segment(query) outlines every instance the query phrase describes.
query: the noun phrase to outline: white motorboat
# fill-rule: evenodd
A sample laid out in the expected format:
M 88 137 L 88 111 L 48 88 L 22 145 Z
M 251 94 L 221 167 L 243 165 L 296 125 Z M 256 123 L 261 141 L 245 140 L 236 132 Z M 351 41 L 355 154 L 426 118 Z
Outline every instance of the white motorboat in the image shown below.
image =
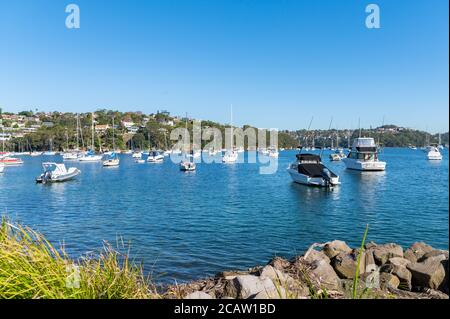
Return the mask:
M 238 152 L 229 150 L 227 151 L 226 151 L 222 158 L 222 162 L 228 164 L 235 163 L 237 161 L 238 157 Z
M 134 153 L 133 151 L 132 158 L 141 158 L 142 156 L 142 152 L 138 151 L 135 151 Z
M 81 162 L 98 162 L 102 160 L 103 157 L 104 156 L 95 154 L 92 150 L 89 150 L 86 154 L 78 159 Z
M 269 157 L 278 158 L 279 154 L 279 153 L 276 148 L 269 148 L 268 151 L 268 155 Z
M 0 165 L 7 166 L 14 166 L 23 164 L 23 160 L 19 158 L 11 157 L 7 156 L 4 156 L 0 157 Z
M 335 152 L 330 154 L 329 156 L 331 161 L 339 161 L 346 157 L 345 156 L 345 155 L 342 148 L 340 148 L 335 151 Z
M 194 162 L 186 161 L 182 161 L 180 164 L 180 170 L 183 171 L 195 171 L 196 169 L 196 164 Z
M 185 160 L 184 158 L 180 163 L 180 170 L 183 171 L 195 171 L 196 169 L 196 165 L 194 161 L 190 159 L 193 159 L 193 156 L 185 156 Z
M 147 162 L 152 163 L 160 163 L 164 161 L 164 156 L 157 151 L 150 151 L 147 160 Z
M 115 132 L 114 117 L 112 117 L 112 131 L 113 151 L 110 151 L 106 160 L 103 161 L 103 166 L 106 167 L 114 167 L 119 166 L 120 162 L 120 160 L 116 152 L 115 151 L 116 148 L 115 143 Z
M 102 160 L 103 157 L 104 156 L 95 154 L 94 133 L 95 135 L 94 124 L 94 113 L 92 113 L 91 120 L 92 118 L 91 131 L 91 135 L 92 133 L 91 140 L 91 149 L 83 156 L 79 158 L 79 161 L 82 162 L 98 162 Z
M 30 156 L 34 157 L 39 156 L 43 155 L 42 154 L 42 152 L 35 151 L 31 151 L 33 152 L 30 152 Z
M 386 162 L 380 161 L 378 158 L 378 148 L 373 138 L 365 137 L 360 137 L 355 139 L 352 146 L 349 154 L 344 158 L 342 160 L 348 169 L 363 171 L 381 171 L 385 170 Z
M 427 156 L 428 160 L 442 160 L 442 155 L 439 150 L 439 148 L 437 144 L 432 144 L 427 147 Z
M 322 164 L 320 155 L 305 153 L 301 153 L 296 155 L 296 161 L 291 164 L 290 165 L 287 170 L 294 182 L 302 184 L 311 186 L 330 187 L 340 184 L 338 176 Z
M 46 184 L 44 183 L 62 182 L 67 181 L 72 179 L 81 173 L 81 171 L 74 167 L 70 167 L 68 170 L 63 163 L 46 162 L 42 164 L 44 171 L 40 176 L 36 178 L 36 182 Z
M 53 151 L 45 151 L 47 152 L 43 152 L 42 155 L 45 156 L 53 156 L 57 155 L 57 153 Z
M 106 167 L 110 167 L 119 166 L 120 162 L 120 160 L 115 152 L 112 152 L 111 155 L 109 155 L 107 159 L 103 161 L 103 166 Z
M 196 150 L 196 151 L 193 152 L 192 155 L 193 158 L 201 158 L 201 151 Z
M 76 152 L 66 152 L 62 154 L 63 160 L 66 161 L 78 160 L 79 156 L 80 158 L 80 153 Z

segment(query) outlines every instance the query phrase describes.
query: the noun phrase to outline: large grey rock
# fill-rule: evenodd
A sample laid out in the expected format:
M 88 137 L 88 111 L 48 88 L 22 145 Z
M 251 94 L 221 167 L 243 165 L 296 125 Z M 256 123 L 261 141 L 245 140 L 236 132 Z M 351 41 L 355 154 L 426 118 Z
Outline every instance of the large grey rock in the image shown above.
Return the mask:
M 368 249 L 364 251 L 364 257 L 365 258 L 361 259 L 361 264 L 364 264 L 364 268 L 362 272 L 363 273 L 370 273 L 375 271 L 378 270 L 378 266 L 377 266 L 373 255 L 373 251 L 372 249 Z
M 279 257 L 275 257 L 267 264 L 270 265 L 276 269 L 281 270 L 281 271 L 288 267 L 289 267 L 290 263 L 289 261 L 283 258 Z
M 342 252 L 333 258 L 331 264 L 339 277 L 343 279 L 352 279 L 355 277 L 357 266 L 357 261 L 359 253 L 359 250 L 354 250 L 350 253 Z M 361 256 L 359 273 L 361 274 L 365 272 L 364 270 L 365 260 L 365 253 L 363 252 Z
M 223 296 L 222 298 L 226 297 L 228 298 L 237 299 L 239 296 L 239 288 L 237 284 L 234 280 L 235 276 L 232 280 L 226 280 L 224 286 L 223 292 Z
M 437 256 L 442 255 L 444 255 L 448 260 L 449 255 L 448 251 L 444 250 L 440 250 L 436 249 L 437 250 L 433 250 L 426 253 L 416 261 L 421 262 L 427 259 L 428 258 Z
M 410 291 L 412 287 L 412 276 L 410 271 L 405 267 L 410 264 L 410 261 L 406 259 L 398 257 L 392 257 L 387 263 L 381 267 L 380 271 L 382 272 L 389 273 L 394 275 L 398 278 L 400 282 L 397 288 Z
M 398 285 L 399 287 L 400 282 L 399 278 L 398 278 L 394 275 L 387 273 L 380 273 L 380 287 L 385 290 L 389 288 L 392 288 L 397 289 Z
M 321 288 L 325 288 L 329 290 L 341 290 L 341 284 L 340 280 L 338 276 L 331 265 L 322 259 L 323 260 L 318 260 L 314 261 L 311 265 L 311 269 L 308 274 L 313 283 Z
M 404 258 L 409 260 L 409 261 L 413 263 L 417 261 L 419 259 L 423 257 L 423 255 L 434 250 L 433 247 L 430 246 L 422 242 L 416 242 L 409 248 L 404 252 Z
M 346 253 L 350 253 L 352 250 L 344 241 L 336 240 L 333 241 L 328 243 L 323 247 L 323 251 L 330 259 L 336 256 L 340 253 L 342 252 Z
M 239 292 L 238 296 L 243 299 L 251 298 L 255 296 L 259 293 L 263 291 L 269 292 L 276 291 L 276 287 L 270 278 L 262 278 L 252 275 L 238 275 L 233 281 Z
M 386 263 L 389 259 L 395 257 L 399 257 L 403 258 L 403 248 L 400 246 L 396 244 L 392 243 L 387 243 L 389 244 L 377 245 L 376 247 L 370 248 L 372 249 L 374 258 L 378 265 L 382 265 Z
M 308 254 L 304 256 L 304 260 L 311 263 L 317 260 L 324 260 L 328 263 L 330 263 L 330 259 L 323 251 L 319 251 L 312 249 L 314 250 L 309 251 L 309 253 Z
M 196 292 L 191 293 L 184 297 L 186 298 L 183 299 L 215 299 L 212 296 L 204 292 L 200 291 L 196 291 Z
M 446 277 L 446 271 L 445 267 L 448 262 L 443 254 L 438 256 L 430 257 L 422 262 L 411 263 L 406 266 L 410 271 L 412 275 L 412 283 L 413 287 L 428 288 L 439 290 L 443 290 Z
M 293 281 L 293 278 L 277 269 L 270 265 L 267 265 L 261 269 L 260 278 L 263 279 L 268 278 L 272 280 L 272 282 L 277 283 L 284 284 L 290 281 Z
M 269 290 L 265 290 L 258 293 L 254 296 L 254 299 L 286 299 L 287 297 L 286 290 L 282 287 L 276 287 L 276 289 Z

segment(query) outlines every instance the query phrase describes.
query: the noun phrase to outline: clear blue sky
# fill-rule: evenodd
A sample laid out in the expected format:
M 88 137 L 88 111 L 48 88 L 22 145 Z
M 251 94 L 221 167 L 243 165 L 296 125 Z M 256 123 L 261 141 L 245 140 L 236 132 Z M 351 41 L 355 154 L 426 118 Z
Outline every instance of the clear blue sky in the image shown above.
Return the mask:
M 380 125 L 384 115 L 387 122 L 436 132 L 448 130 L 449 83 L 448 0 L 356 0 L 352 1 L 298 0 L 178 0 L 128 1 L 72 0 L 24 0 L 12 1 L 0 0 L 0 108 L 13 112 L 28 109 L 71 111 L 90 111 L 100 108 L 111 108 L 121 110 L 138 110 L 148 113 L 163 109 L 182 116 L 186 112 L 196 118 L 229 122 L 229 105 L 234 104 L 234 124 L 246 124 L 283 129 L 305 128 L 313 115 L 313 128 L 327 128 L 332 115 L 336 127 L 356 128 L 359 116 L 364 127 Z M 65 6 L 72 2 L 78 4 L 81 11 L 81 29 L 68 31 L 65 26 Z M 365 6 L 376 2 L 381 8 L 381 29 L 366 29 L 365 24 Z

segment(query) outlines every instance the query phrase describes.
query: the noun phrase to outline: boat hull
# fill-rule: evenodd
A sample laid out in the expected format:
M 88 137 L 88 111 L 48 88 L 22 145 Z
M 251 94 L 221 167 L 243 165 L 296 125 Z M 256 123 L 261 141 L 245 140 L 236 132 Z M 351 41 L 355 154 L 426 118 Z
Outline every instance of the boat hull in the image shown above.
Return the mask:
M 327 183 L 323 178 L 319 177 L 312 177 L 299 173 L 297 170 L 289 168 L 288 171 L 293 181 L 300 184 L 311 186 L 321 187 L 325 187 L 334 186 L 340 184 L 339 179 L 339 177 L 332 177 L 330 183 Z
M 102 160 L 102 156 L 93 155 L 95 156 L 90 156 L 82 157 L 78 159 L 81 162 L 98 162 Z
M 69 170 L 67 174 L 56 176 L 58 177 L 53 177 L 44 181 L 44 174 L 42 174 L 38 177 L 36 179 L 36 183 L 58 183 L 68 181 L 73 179 L 81 173 L 81 171 L 77 169 L 72 169 L 74 170 Z
M 120 162 L 119 160 L 107 160 L 103 162 L 103 166 L 108 167 L 110 167 L 119 166 Z
M 386 166 L 386 163 L 381 161 L 356 161 L 352 159 L 344 158 L 342 160 L 346 166 L 347 169 L 355 170 L 360 171 L 384 171 Z

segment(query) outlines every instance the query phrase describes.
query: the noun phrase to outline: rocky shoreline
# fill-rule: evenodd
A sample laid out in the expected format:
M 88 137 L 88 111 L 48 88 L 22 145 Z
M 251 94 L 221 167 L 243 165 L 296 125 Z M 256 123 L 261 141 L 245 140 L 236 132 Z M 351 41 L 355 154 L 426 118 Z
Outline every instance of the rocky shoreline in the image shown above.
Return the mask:
M 273 258 L 267 265 L 254 267 L 244 271 L 226 271 L 219 273 L 214 277 L 179 285 L 170 286 L 164 293 L 164 298 L 205 299 L 304 299 L 327 298 L 332 299 L 355 298 L 425 299 L 449 299 L 448 279 L 449 259 L 448 251 L 436 249 L 422 242 L 417 242 L 405 250 L 399 245 L 393 243 L 383 244 L 367 243 L 361 253 L 358 275 L 357 268 L 360 248 L 351 248 L 343 241 L 335 240 L 321 244 L 314 244 L 302 255 L 289 260 L 278 257 Z M 356 281 L 356 290 L 352 289 Z

